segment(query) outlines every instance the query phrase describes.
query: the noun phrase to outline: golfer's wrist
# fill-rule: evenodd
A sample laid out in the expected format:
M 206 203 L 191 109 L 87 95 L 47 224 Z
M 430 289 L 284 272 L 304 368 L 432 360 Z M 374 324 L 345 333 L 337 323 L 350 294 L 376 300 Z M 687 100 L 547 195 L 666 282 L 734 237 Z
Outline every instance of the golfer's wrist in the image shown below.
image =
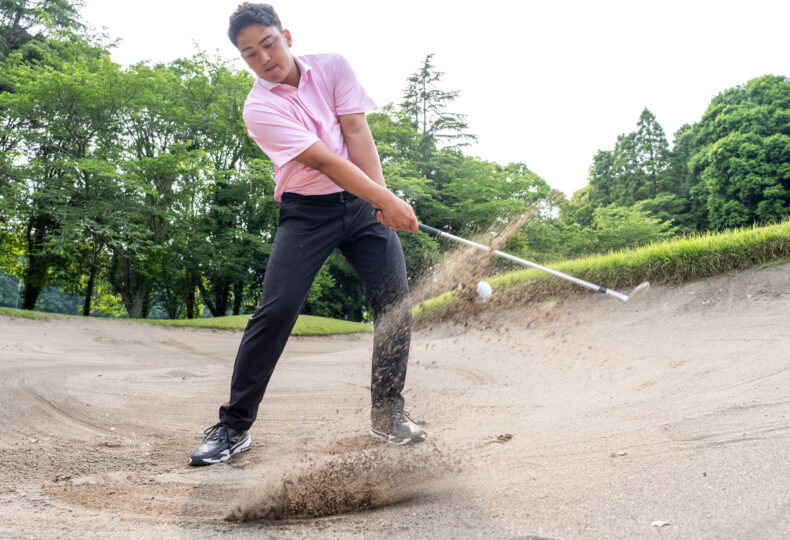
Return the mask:
M 375 208 L 380 209 L 386 212 L 390 208 L 397 203 L 398 198 L 393 194 L 384 188 L 382 187 L 376 190 L 374 197 L 372 197 L 370 202 Z

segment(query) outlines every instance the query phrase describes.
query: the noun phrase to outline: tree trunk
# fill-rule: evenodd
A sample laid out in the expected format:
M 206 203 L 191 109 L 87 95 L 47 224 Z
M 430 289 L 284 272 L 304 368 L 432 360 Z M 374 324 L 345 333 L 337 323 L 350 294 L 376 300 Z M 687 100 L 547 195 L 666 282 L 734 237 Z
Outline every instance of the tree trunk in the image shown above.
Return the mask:
M 201 295 L 202 301 L 212 314 L 214 316 L 216 316 L 217 311 L 206 290 L 204 286 L 200 280 L 197 285 Z
M 23 274 L 24 292 L 22 309 L 29 310 L 34 310 L 39 296 L 43 289 L 45 284 L 49 265 L 45 257 L 38 255 L 28 255 L 28 265 Z
M 215 316 L 225 316 L 228 308 L 228 303 L 230 295 L 230 285 L 226 283 L 222 283 L 222 284 L 218 289 L 216 301 L 216 306 L 218 314 L 215 314 Z
M 95 283 L 96 269 L 91 267 L 88 283 L 86 288 L 86 292 L 85 297 L 82 314 L 83 316 L 88 317 L 90 316 L 91 310 L 92 295 L 94 290 Z
M 50 263 L 50 259 L 40 251 L 42 245 L 46 236 L 46 229 L 49 222 L 40 216 L 36 216 L 29 222 L 27 230 L 27 255 L 28 263 L 23 272 L 23 280 L 25 289 L 22 309 L 29 310 L 34 310 L 39 296 L 47 282 Z
M 243 298 L 244 282 L 238 281 L 234 284 L 233 311 L 233 315 L 239 315 Z
M 214 293 L 212 302 L 210 297 L 202 283 L 197 284 L 202 296 L 204 304 L 208 307 L 213 316 L 216 317 L 224 316 L 226 314 L 230 292 L 230 284 L 223 280 L 217 283 L 213 283 L 214 287 L 212 289 Z
M 124 304 L 131 319 L 137 319 L 142 318 L 141 316 L 143 309 L 143 304 L 142 299 L 139 295 L 139 291 L 137 291 L 137 294 L 131 299 L 126 296 L 127 295 L 121 294 L 124 300 Z
M 147 313 L 145 310 L 145 297 L 149 294 L 150 285 L 141 273 L 136 270 L 134 262 L 120 255 L 116 255 L 116 262 L 113 264 L 120 264 L 121 268 L 121 277 L 120 282 L 114 284 L 115 288 L 121 295 L 125 307 L 130 318 L 134 319 L 146 317 Z
M 152 306 L 151 281 L 152 280 L 144 279 L 142 288 L 141 292 L 142 298 L 142 303 L 141 318 L 147 318 L 150 312 Z
M 27 310 L 35 310 L 35 306 L 38 298 L 42 290 L 42 287 L 29 286 L 25 285 L 23 291 L 23 300 L 22 309 Z
M 195 287 L 193 286 L 188 294 L 187 293 L 186 301 L 187 319 L 194 319 L 195 317 L 196 298 L 195 291 Z

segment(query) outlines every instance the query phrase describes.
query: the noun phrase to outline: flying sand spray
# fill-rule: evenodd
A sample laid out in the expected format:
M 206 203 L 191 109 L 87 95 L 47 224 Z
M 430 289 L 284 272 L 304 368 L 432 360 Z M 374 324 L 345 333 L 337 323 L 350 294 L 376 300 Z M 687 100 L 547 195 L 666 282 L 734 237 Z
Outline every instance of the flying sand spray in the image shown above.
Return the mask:
M 607 294 L 625 302 L 632 300 L 646 292 L 650 285 L 648 281 L 640 284 L 628 295 L 574 277 L 540 265 L 462 238 L 453 235 L 423 224 L 419 224 L 419 229 L 429 235 L 438 238 L 446 238 L 462 244 L 486 251 L 498 256 L 526 266 L 540 270 L 601 293 Z M 477 286 L 477 294 L 481 299 L 486 300 L 492 296 L 492 288 L 487 282 L 481 281 Z

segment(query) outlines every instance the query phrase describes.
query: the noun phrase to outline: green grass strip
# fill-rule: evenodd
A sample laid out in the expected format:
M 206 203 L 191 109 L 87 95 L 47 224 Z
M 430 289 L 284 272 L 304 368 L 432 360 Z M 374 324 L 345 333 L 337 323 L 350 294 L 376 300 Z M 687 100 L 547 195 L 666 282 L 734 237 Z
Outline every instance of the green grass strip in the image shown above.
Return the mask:
M 343 334 L 373 332 L 373 325 L 355 322 L 308 315 L 300 315 L 291 335 L 302 336 L 313 336 Z M 230 330 L 244 330 L 250 315 L 231 316 L 185 320 L 187 319 L 171 320 L 148 319 L 137 321 L 151 324 L 172 327 L 191 327 Z
M 0 307 L 0 313 L 14 317 L 38 320 L 47 320 L 63 316 L 62 315 L 42 312 L 3 307 Z
M 307 315 L 300 315 L 291 335 L 300 336 L 315 336 L 372 332 L 374 325 Z M 169 320 L 151 319 L 102 319 L 106 320 L 121 320 L 170 327 L 182 327 L 203 328 L 225 330 L 244 330 L 250 315 L 239 315 L 211 318 Z M 0 313 L 14 317 L 33 319 L 48 320 L 56 318 L 84 318 L 76 315 L 65 315 L 9 308 L 0 307 Z
M 654 284 L 676 284 L 737 271 L 790 259 L 790 220 L 775 225 L 756 226 L 717 233 L 709 233 L 672 239 L 633 250 L 626 250 L 560 262 L 549 267 L 566 274 L 628 294 L 631 288 L 646 280 Z M 537 301 L 590 291 L 577 285 L 534 269 L 527 269 L 492 277 L 488 280 L 492 286 L 496 302 L 490 302 L 493 309 L 533 300 Z M 458 314 L 464 299 L 453 291 L 425 301 L 414 309 L 415 322 L 444 320 Z

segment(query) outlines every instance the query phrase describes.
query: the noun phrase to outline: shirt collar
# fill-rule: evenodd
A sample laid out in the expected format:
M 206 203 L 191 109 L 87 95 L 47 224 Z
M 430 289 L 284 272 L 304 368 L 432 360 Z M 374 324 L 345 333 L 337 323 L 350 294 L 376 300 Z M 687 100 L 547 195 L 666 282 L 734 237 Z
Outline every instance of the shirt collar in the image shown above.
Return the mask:
M 299 67 L 300 71 L 300 80 L 299 84 L 301 87 L 302 81 L 307 82 L 308 78 L 309 80 L 308 74 L 311 69 L 309 65 L 298 57 L 293 56 L 294 60 Z M 257 79 L 259 83 L 267 89 L 271 90 L 276 87 L 281 85 L 283 83 L 273 83 L 262 78 L 263 77 L 258 76 Z

